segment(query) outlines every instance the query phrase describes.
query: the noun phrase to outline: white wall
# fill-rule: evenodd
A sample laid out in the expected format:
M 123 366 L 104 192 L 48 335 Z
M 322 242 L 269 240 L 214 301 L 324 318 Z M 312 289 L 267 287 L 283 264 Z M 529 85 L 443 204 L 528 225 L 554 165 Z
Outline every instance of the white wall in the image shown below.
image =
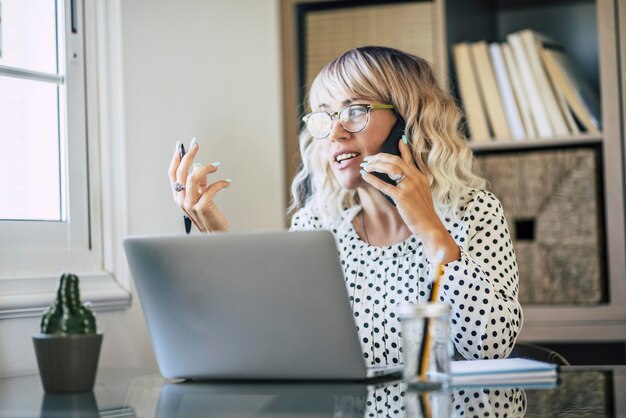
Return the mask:
M 182 233 L 182 217 L 172 200 L 166 173 L 176 140 L 184 139 L 187 145 L 192 136 L 196 136 L 201 147 L 198 160 L 206 164 L 219 160 L 222 164 L 218 177 L 234 179 L 231 187 L 223 191 L 217 202 L 231 222 L 231 230 L 277 229 L 283 227 L 284 198 L 283 177 L 282 122 L 279 75 L 279 13 L 277 0 L 243 0 L 231 1 L 209 0 L 123 0 L 122 5 L 122 32 L 127 189 L 128 229 L 130 234 L 151 233 Z M 98 314 L 98 326 L 105 336 L 100 366 L 154 366 L 153 356 L 137 298 L 133 294 L 133 306 L 127 311 Z M 37 369 L 30 336 L 38 330 L 39 318 L 0 319 L 0 377 L 34 373 Z
M 216 200 L 230 221 L 232 230 L 282 228 L 284 203 L 279 70 L 279 24 L 278 1 L 272 0 L 207 1 L 125 0 L 123 4 L 124 22 L 124 55 L 128 189 L 130 214 L 130 233 L 177 232 L 182 231 L 182 219 L 170 192 L 167 170 L 177 139 L 183 139 L 186 146 L 194 135 L 201 147 L 197 161 L 207 164 L 216 161 L 222 161 L 221 169 L 214 175 L 216 179 L 233 178 L 231 186 L 221 192 Z

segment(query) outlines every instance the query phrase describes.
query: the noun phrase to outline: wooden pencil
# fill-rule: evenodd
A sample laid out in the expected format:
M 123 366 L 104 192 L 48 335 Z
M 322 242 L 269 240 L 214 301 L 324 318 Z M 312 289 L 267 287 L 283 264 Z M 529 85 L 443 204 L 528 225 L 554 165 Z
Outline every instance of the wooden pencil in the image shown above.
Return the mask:
M 425 380 L 428 369 L 429 359 L 430 361 L 431 331 L 431 323 L 430 318 L 425 318 L 424 325 L 424 329 L 422 337 L 422 342 L 420 351 L 421 355 L 419 370 L 420 380 Z M 443 273 L 443 252 L 439 251 L 437 254 L 437 266 L 434 280 L 433 280 L 429 302 L 434 302 L 437 300 L 440 281 Z

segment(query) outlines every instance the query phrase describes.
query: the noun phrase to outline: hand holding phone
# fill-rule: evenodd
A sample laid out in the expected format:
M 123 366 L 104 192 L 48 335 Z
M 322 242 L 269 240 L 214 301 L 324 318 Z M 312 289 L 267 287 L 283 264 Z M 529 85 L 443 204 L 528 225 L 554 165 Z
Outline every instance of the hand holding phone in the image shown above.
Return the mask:
M 405 123 L 402 118 L 398 117 L 387 138 L 381 147 L 380 152 L 399 156 L 401 155 L 398 143 L 405 133 Z M 371 174 L 391 185 L 396 185 L 396 181 L 392 179 L 385 173 L 371 172 Z M 395 203 L 391 197 L 382 192 L 381 193 L 395 206 Z

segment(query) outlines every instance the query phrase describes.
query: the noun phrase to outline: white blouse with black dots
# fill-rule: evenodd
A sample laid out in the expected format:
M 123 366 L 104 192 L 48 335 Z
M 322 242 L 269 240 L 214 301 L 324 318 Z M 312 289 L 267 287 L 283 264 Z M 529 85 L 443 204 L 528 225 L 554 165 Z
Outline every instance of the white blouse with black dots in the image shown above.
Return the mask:
M 501 204 L 493 194 L 482 190 L 470 189 L 462 198 L 457 223 L 447 218 L 442 221 L 462 251 L 460 259 L 444 265 L 439 298 L 452 306 L 450 335 L 458 352 L 466 359 L 505 358 L 512 349 L 522 324 L 522 312 L 517 297 L 519 284 L 517 263 Z M 360 239 L 351 222 L 361 209 L 358 205 L 347 209 L 327 229 L 332 231 L 338 246 L 346 284 L 361 342 L 364 357 L 372 366 L 403 363 L 400 324 L 397 312 L 397 304 L 426 301 L 430 292 L 431 265 L 426 257 L 422 242 L 418 236 L 413 235 L 403 242 L 385 247 L 371 246 Z M 308 205 L 297 211 L 293 218 L 290 230 L 309 230 L 322 228 L 322 221 Z

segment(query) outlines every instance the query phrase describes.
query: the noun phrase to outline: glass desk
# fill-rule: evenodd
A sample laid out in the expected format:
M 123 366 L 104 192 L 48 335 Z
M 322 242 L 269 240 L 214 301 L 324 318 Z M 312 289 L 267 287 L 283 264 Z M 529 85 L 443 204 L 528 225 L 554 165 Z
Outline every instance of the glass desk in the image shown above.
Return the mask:
M 626 366 L 608 367 L 563 367 L 558 386 L 551 388 L 477 387 L 457 388 L 446 391 L 423 393 L 414 391 L 404 383 L 399 381 L 370 385 L 362 384 L 314 383 L 227 383 L 221 382 L 193 383 L 171 381 L 163 378 L 154 369 L 100 369 L 93 393 L 77 395 L 49 395 L 44 393 L 38 375 L 0 379 L 0 417 L 151 417 L 328 417 L 523 417 L 626 417 Z

